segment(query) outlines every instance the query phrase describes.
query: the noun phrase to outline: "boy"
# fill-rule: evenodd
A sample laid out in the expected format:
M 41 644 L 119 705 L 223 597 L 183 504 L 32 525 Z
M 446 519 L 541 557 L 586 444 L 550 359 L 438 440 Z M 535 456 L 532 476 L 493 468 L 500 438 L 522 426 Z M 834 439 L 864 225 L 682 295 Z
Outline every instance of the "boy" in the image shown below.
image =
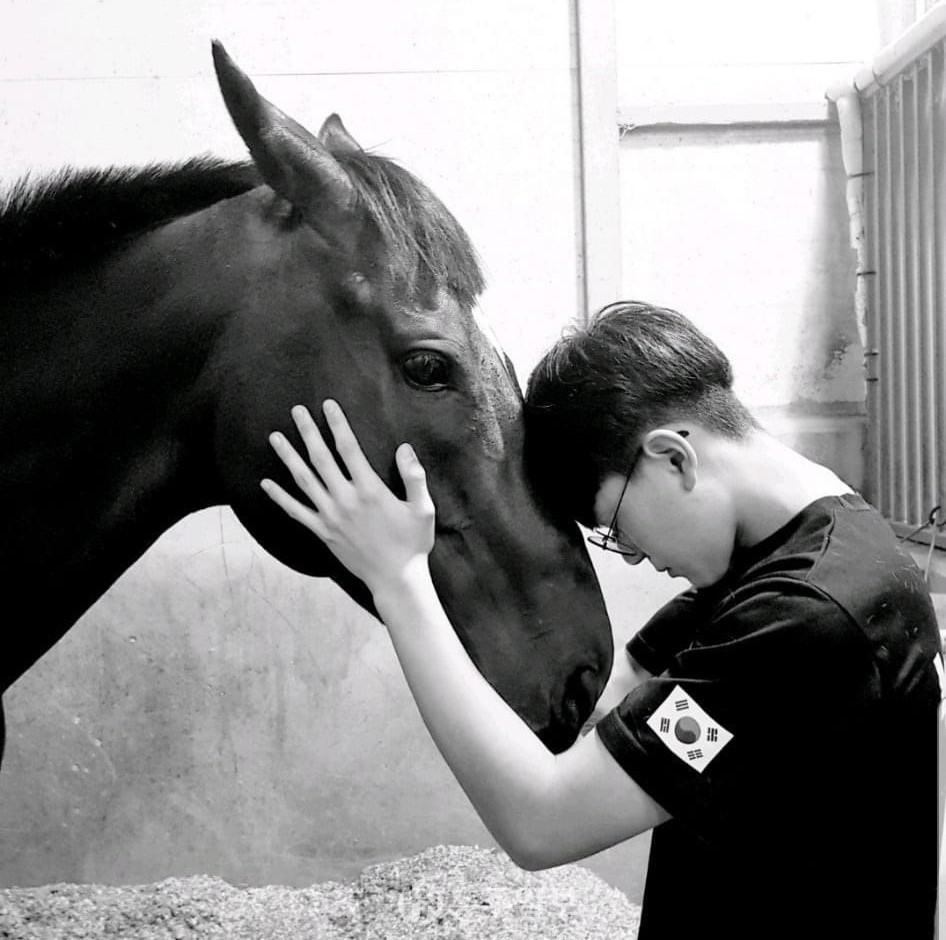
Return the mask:
M 421 713 L 438 747 L 492 834 L 513 859 L 528 869 L 563 864 L 654 827 L 640 938 L 710 937 L 931 938 L 936 878 L 936 737 L 938 630 L 921 574 L 877 513 L 830 471 L 793 452 L 765 433 L 733 394 L 731 365 L 721 351 L 679 313 L 642 304 L 620 302 L 556 344 L 533 372 L 527 394 L 527 446 L 537 484 L 553 509 L 596 529 L 591 542 L 690 581 L 693 587 L 660 610 L 630 642 L 615 705 L 590 733 L 561 755 L 552 756 L 473 668 L 439 604 L 426 567 L 435 519 L 422 468 L 407 444 L 396 452 L 407 500 L 396 499 L 371 470 L 336 404 L 323 409 L 350 479 L 345 478 L 305 409 L 293 410 L 315 474 L 279 434 L 272 443 L 312 505 L 311 509 L 266 480 L 262 486 L 289 514 L 313 530 L 371 590 Z

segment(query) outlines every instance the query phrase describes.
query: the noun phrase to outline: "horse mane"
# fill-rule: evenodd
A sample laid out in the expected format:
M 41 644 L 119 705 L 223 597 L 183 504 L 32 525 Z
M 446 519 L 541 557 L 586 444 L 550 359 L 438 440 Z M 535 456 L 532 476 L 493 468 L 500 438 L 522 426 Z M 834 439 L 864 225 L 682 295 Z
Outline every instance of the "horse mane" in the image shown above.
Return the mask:
M 174 164 L 155 164 L 133 168 L 81 169 L 67 168 L 36 181 L 27 173 L 0 200 L 0 288 L 23 287 L 101 258 L 136 236 L 222 200 L 242 194 L 263 182 L 253 163 L 226 161 L 211 157 L 200 157 Z M 358 202 L 374 223 L 385 242 L 393 263 L 411 291 L 443 283 L 468 307 L 485 286 L 477 256 L 464 230 L 437 197 L 409 172 L 387 158 L 364 151 L 348 151 L 333 154 L 352 178 Z
M 102 257 L 135 236 L 223 200 L 243 193 L 261 183 L 257 169 L 249 162 L 228 162 L 209 157 L 202 157 L 175 164 L 153 164 L 137 168 L 78 169 L 69 167 L 36 181 L 28 174 L 17 181 L 0 202 L 0 285 L 24 286 Z

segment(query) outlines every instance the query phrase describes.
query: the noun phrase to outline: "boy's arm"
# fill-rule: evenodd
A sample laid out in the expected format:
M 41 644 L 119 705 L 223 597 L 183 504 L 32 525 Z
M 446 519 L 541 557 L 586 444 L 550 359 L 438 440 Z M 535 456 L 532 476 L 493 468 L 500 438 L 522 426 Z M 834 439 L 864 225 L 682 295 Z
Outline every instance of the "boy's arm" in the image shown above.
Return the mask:
M 412 694 L 432 738 L 482 820 L 498 842 L 520 866 L 531 869 L 551 867 L 591 855 L 664 822 L 670 816 L 618 764 L 595 733 L 584 736 L 566 752 L 554 756 L 476 670 L 449 623 L 427 573 L 415 570 L 405 580 L 395 581 L 375 592 L 375 604 L 386 625 Z
M 262 482 L 265 490 L 288 514 L 314 532 L 372 592 L 377 611 L 385 623 L 418 708 L 435 743 L 484 822 L 501 846 L 524 868 L 555 866 L 591 854 L 663 822 L 669 815 L 620 767 L 596 734 L 583 737 L 567 752 L 554 756 L 475 668 L 443 610 L 430 576 L 428 557 L 433 543 L 434 515 L 422 467 L 406 446 L 395 454 L 408 499 L 397 499 L 371 469 L 340 410 L 325 403 L 325 413 L 348 474 L 343 473 L 307 411 L 294 409 L 294 416 L 309 453 L 311 468 L 281 435 L 273 435 L 273 445 L 310 503 L 302 503 L 271 481 Z
M 671 599 L 646 622 L 631 638 L 626 647 L 627 653 L 652 675 L 659 675 L 669 668 L 674 657 L 690 646 L 701 616 L 697 609 L 701 606 L 698 592 L 692 588 Z

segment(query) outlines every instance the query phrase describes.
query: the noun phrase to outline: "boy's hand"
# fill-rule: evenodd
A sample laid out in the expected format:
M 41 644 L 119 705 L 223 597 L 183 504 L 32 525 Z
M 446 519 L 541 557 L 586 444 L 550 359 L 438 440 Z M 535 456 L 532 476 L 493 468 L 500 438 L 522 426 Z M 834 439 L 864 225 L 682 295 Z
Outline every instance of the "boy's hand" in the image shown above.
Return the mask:
M 310 464 L 305 461 L 281 433 L 270 434 L 270 443 L 309 502 L 299 500 L 270 479 L 261 480 L 261 487 L 286 513 L 318 536 L 337 558 L 372 591 L 397 590 L 418 572 L 427 571 L 427 559 L 434 543 L 434 506 L 427 489 L 425 472 L 409 444 L 399 445 L 395 460 L 406 490 L 406 501 L 399 500 L 371 468 L 339 405 L 329 399 L 323 403 L 323 410 L 349 481 L 333 456 L 307 408 L 296 405 L 291 414 L 305 444 Z

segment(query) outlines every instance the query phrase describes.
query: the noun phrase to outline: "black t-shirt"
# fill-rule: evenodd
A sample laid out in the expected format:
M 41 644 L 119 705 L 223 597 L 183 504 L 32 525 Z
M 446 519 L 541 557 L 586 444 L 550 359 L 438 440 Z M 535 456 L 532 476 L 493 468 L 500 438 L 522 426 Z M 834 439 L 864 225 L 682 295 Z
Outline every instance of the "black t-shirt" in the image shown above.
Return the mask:
M 663 607 L 630 642 L 627 650 L 655 677 L 643 683 L 596 726 L 601 740 L 627 773 L 674 818 L 654 830 L 644 898 L 640 940 L 684 940 L 691 937 L 887 940 L 929 940 L 933 936 L 937 867 L 937 708 L 941 696 L 934 660 L 940 649 L 938 628 L 923 576 L 880 515 L 857 495 L 819 498 L 770 538 L 737 554 L 725 579 L 709 588 L 687 592 Z

